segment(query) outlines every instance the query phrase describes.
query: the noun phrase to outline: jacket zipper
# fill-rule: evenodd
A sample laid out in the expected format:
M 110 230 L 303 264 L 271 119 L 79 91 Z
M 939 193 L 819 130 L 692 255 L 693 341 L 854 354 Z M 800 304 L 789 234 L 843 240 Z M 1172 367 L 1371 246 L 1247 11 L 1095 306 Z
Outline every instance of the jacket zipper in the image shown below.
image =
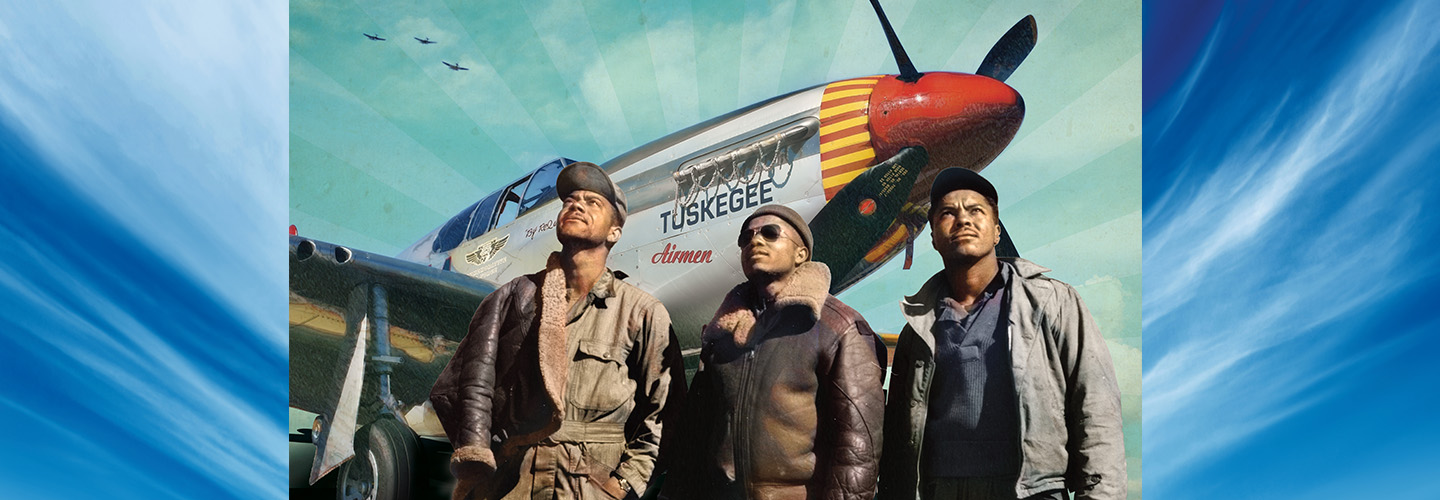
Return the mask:
M 920 418 L 916 427 L 919 431 L 915 437 L 916 445 L 915 476 L 918 482 L 922 476 L 922 459 L 924 451 L 925 430 L 927 425 L 930 399 L 929 394 L 933 381 L 933 373 L 937 367 L 933 349 L 928 362 L 922 361 L 922 368 L 915 383 L 920 384 L 920 406 L 923 410 L 923 418 Z
M 736 431 L 732 433 L 732 449 L 735 454 L 736 470 L 737 479 L 747 497 L 751 490 L 749 469 L 750 465 L 748 448 L 741 445 L 748 442 L 748 425 L 739 425 L 739 413 L 731 419 Z M 742 367 L 743 379 L 739 400 L 741 404 L 737 408 L 751 408 L 750 401 L 752 368 L 756 350 L 752 348 L 745 356 Z M 740 436 L 744 433 L 745 437 Z

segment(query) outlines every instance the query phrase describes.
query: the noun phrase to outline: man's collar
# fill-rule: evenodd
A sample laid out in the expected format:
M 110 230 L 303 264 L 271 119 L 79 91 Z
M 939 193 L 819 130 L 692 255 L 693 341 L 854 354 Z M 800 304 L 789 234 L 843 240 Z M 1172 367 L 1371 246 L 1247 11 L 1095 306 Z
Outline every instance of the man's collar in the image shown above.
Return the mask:
M 748 281 L 735 286 L 725 297 L 711 322 L 702 330 L 705 338 L 730 337 L 738 345 L 746 345 L 761 313 L 753 307 L 758 299 L 755 284 Z M 802 308 L 817 320 L 829 295 L 830 269 L 821 262 L 808 261 L 800 265 L 787 277 L 771 307 L 778 309 L 792 307 Z
M 618 279 L 625 279 L 623 274 L 617 278 L 612 270 L 607 266 L 592 286 L 589 295 L 596 299 L 605 299 L 614 295 L 614 282 Z M 560 252 L 553 252 L 547 257 L 546 270 L 560 267 Z
M 1008 287 L 1013 277 L 1014 271 L 1013 267 L 1008 261 L 998 261 L 996 275 L 967 310 L 950 296 L 951 292 L 948 280 L 942 280 L 935 296 L 934 305 L 937 317 L 947 308 L 956 309 L 960 313 L 973 309 L 975 305 L 989 300 L 1002 290 Z M 962 317 L 966 314 L 958 314 Z
M 944 268 L 930 277 L 915 294 L 903 298 L 900 302 L 902 312 L 908 316 L 916 316 L 925 315 L 935 310 L 941 299 L 949 295 L 949 284 Z M 1007 287 L 1017 277 L 1030 279 L 1050 270 L 1027 260 L 1019 258 L 1002 258 L 998 260 L 1000 270 L 996 276 L 1005 275 L 1003 285 Z
M 570 310 L 570 317 L 572 321 L 581 314 L 587 306 L 593 304 L 602 309 L 607 306 L 606 299 L 614 296 L 617 278 L 612 270 L 606 267 L 583 299 L 577 301 Z M 546 270 L 556 269 L 560 268 L 560 252 L 552 252 L 547 259 Z
M 615 278 L 613 273 L 607 266 L 591 288 L 590 294 L 595 300 L 603 302 L 604 299 L 614 296 Z
M 1024 279 L 1029 279 L 1038 277 L 1044 273 L 1052 271 L 1050 269 L 1022 258 L 1016 257 L 1005 257 L 998 259 L 1002 262 L 1008 263 L 1012 265 L 1016 275 Z
M 824 263 L 807 260 L 778 281 L 779 287 L 771 307 L 784 307 L 799 305 L 809 308 L 813 316 L 818 317 L 828 294 L 831 276 L 828 267 Z M 742 285 L 748 286 L 752 309 L 759 310 L 766 308 L 762 295 L 761 287 L 756 283 L 748 281 Z

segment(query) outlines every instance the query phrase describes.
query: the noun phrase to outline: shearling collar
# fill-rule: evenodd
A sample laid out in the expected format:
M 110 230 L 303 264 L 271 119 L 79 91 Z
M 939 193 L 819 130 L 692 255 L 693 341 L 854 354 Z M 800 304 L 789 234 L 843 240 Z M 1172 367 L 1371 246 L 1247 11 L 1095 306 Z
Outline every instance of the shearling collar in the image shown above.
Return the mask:
M 569 368 L 571 363 L 566 325 L 576 319 L 593 303 L 604 304 L 606 299 L 614 296 L 616 279 L 607 267 L 597 280 L 586 298 L 571 306 L 569 302 L 564 270 L 560 267 L 558 251 L 548 257 L 539 292 L 540 321 L 537 331 L 538 354 L 541 379 L 554 409 L 553 422 L 557 424 L 563 419 L 565 408 L 565 391 Z
M 810 314 L 812 319 L 818 321 L 821 309 L 829 295 L 831 276 L 827 266 L 819 262 L 810 261 L 802 264 L 785 277 L 773 307 L 780 308 L 796 306 L 805 308 Z M 736 286 L 727 295 L 712 320 L 704 329 L 705 337 L 718 336 L 731 336 L 736 345 L 745 345 L 757 321 L 756 310 L 752 307 L 758 299 L 758 294 L 753 284 L 747 281 Z
M 556 424 L 563 419 L 565 404 L 564 397 L 570 363 L 568 359 L 568 338 L 566 328 L 569 308 L 564 270 L 556 264 L 557 260 L 553 256 L 542 275 L 543 279 L 539 292 L 539 323 L 537 330 L 538 363 L 542 382 L 553 409 L 551 421 Z

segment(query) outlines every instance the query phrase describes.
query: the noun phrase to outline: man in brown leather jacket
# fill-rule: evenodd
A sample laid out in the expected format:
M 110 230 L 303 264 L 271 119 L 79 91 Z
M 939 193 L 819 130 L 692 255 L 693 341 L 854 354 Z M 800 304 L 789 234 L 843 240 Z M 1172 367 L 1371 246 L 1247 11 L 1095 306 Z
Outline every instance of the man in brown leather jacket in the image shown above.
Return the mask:
M 457 480 L 454 499 L 597 499 L 633 497 L 648 485 L 658 456 L 666 408 L 683 394 L 683 373 L 667 310 L 654 297 L 624 282 L 605 266 L 610 249 L 619 240 L 627 209 L 624 194 L 597 165 L 584 162 L 568 165 L 558 176 L 558 194 L 564 202 L 555 231 L 563 249 L 551 257 L 545 271 L 517 278 L 488 295 L 472 318 L 467 335 L 432 389 L 431 402 L 455 449 L 450 466 Z
M 748 280 L 732 289 L 702 334 L 701 366 L 694 378 L 681 426 L 680 461 L 666 484 L 666 496 L 678 500 L 729 499 L 837 499 L 870 500 L 875 492 L 881 443 L 884 348 L 861 315 L 829 294 L 830 274 L 825 264 L 809 261 L 813 239 L 802 217 L 779 204 L 761 207 L 744 222 L 739 240 L 742 269 Z

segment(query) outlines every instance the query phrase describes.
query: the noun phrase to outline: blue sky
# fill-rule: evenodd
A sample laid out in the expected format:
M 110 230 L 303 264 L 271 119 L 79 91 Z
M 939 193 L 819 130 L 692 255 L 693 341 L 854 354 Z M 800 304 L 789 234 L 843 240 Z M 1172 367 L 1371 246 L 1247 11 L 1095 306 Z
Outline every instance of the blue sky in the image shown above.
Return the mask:
M 1429 102 L 1439 81 L 1440 35 L 1432 28 L 1440 18 L 1436 4 L 1416 1 L 1358 5 L 1310 4 L 1167 6 L 1147 10 L 1146 63 L 1157 75 L 1146 82 L 1144 230 L 1144 438 L 1147 491 L 1159 498 L 1428 498 L 1436 494 L 1431 476 L 1440 442 L 1435 416 L 1440 404 L 1432 355 L 1440 344 L 1432 301 L 1435 294 L 1436 177 L 1433 171 L 1440 148 L 1440 115 Z M 1212 20 L 1201 29 L 1184 28 L 1193 19 Z
M 0 422 L 7 430 L 0 464 L 0 496 L 8 498 L 279 498 L 285 494 L 284 410 L 286 395 L 285 259 L 285 239 L 286 9 L 283 1 L 228 7 L 157 1 L 135 6 L 98 2 L 0 3 L 0 242 L 0 323 L 6 325 L 0 337 Z
M 282 498 L 286 479 L 284 227 L 293 222 L 391 254 L 419 234 L 365 233 L 319 216 L 297 221 L 291 169 L 296 149 L 325 139 L 294 130 L 306 125 L 290 112 L 291 79 L 321 76 L 343 89 L 348 74 L 322 69 L 337 62 L 307 55 L 288 25 L 293 7 L 274 0 L 245 6 L 211 6 L 170 0 L 128 7 L 107 2 L 0 3 L 0 423 L 12 429 L 0 454 L 0 496 L 11 498 Z M 1424 1 L 1347 5 L 1146 4 L 1143 216 L 1108 207 L 1088 233 L 1021 245 L 1060 259 L 1075 238 L 1104 241 L 1118 225 L 1143 224 L 1145 492 L 1155 498 L 1426 498 L 1437 488 L 1423 479 L 1437 466 L 1437 373 L 1429 359 L 1440 344 L 1431 307 L 1437 263 L 1429 250 L 1440 223 L 1432 212 L 1440 143 L 1431 90 L 1440 84 L 1435 27 L 1440 11 Z M 712 24 L 670 2 L 642 2 L 645 19 L 665 20 L 643 40 L 620 37 L 625 44 L 668 47 L 689 33 L 732 25 L 735 48 L 654 59 L 654 81 L 685 92 L 628 95 L 624 85 L 610 85 L 621 107 L 588 107 L 591 98 L 555 102 L 558 109 L 511 130 L 485 129 L 498 137 L 487 158 L 506 158 L 515 175 L 546 153 L 540 149 L 514 149 L 503 134 L 538 130 L 551 147 L 577 140 L 579 152 L 602 157 L 677 127 L 799 85 L 889 69 L 884 51 L 848 37 L 810 40 L 812 35 L 786 27 L 809 15 L 829 15 L 846 33 L 865 33 L 855 9 L 733 7 Z M 1126 130 L 1087 130 L 1073 116 L 1106 112 L 1104 92 L 1090 92 L 1140 66 L 1134 54 L 1086 37 L 1079 24 L 1041 20 L 1042 44 L 1011 81 L 1033 106 L 1012 149 L 991 167 L 1011 189 L 1041 199 L 1075 190 L 1054 182 L 1078 171 L 1117 175 L 1109 159 L 1139 151 Z M 925 15 L 936 3 L 923 1 L 886 3 L 893 20 L 906 31 L 962 20 L 937 49 L 912 49 L 920 65 L 966 70 L 988 49 L 996 34 L 974 27 L 1008 26 L 1023 9 L 1059 9 L 1060 19 L 1105 18 L 1101 7 L 1116 2 L 951 6 L 950 16 Z M 586 83 L 614 77 L 598 44 L 556 60 L 561 90 L 609 98 Z M 465 95 L 437 62 L 421 68 L 409 47 L 389 49 L 443 97 Z M 1071 255 L 1077 285 L 1127 266 L 1113 251 Z M 802 46 L 834 44 L 818 57 L 746 49 L 765 45 L 745 32 L 786 37 Z M 1064 170 L 1052 157 L 1056 140 L 1090 146 L 1095 169 Z M 509 74 L 484 74 L 487 65 L 503 64 L 485 45 L 462 53 L 478 82 L 494 84 Z M 778 79 L 741 79 L 733 68 L 778 63 Z M 621 36 L 602 26 L 551 26 L 556 33 Z M 569 138 L 542 118 L 578 120 L 585 134 Z M 449 206 L 390 206 L 436 220 Z M 1122 296 L 1137 286 L 1097 281 L 1093 290 Z M 1038 203 L 1006 207 L 1007 213 L 1054 212 Z M 547 19 L 545 8 L 517 7 L 509 14 Z M 1067 57 L 1077 51 L 1105 61 L 1098 68 Z M 505 82 L 516 98 L 504 106 L 520 106 L 525 87 Z M 448 173 L 487 191 L 475 174 Z M 594 125 L 622 117 L 629 130 Z M 462 119 L 477 113 L 462 101 L 454 104 Z M 593 9 L 608 3 L 557 4 L 562 8 Z M 473 201 L 477 193 L 454 191 L 452 199 Z M 354 3 L 375 23 L 372 3 Z M 1099 142 L 1074 132 L 1110 133 Z M 605 60 L 605 76 L 585 61 Z M 539 40 L 537 54 L 559 51 Z M 1067 79 L 1027 70 L 1063 71 Z M 1056 96 L 1047 106 L 1029 96 Z M 409 85 L 407 78 L 372 85 Z

